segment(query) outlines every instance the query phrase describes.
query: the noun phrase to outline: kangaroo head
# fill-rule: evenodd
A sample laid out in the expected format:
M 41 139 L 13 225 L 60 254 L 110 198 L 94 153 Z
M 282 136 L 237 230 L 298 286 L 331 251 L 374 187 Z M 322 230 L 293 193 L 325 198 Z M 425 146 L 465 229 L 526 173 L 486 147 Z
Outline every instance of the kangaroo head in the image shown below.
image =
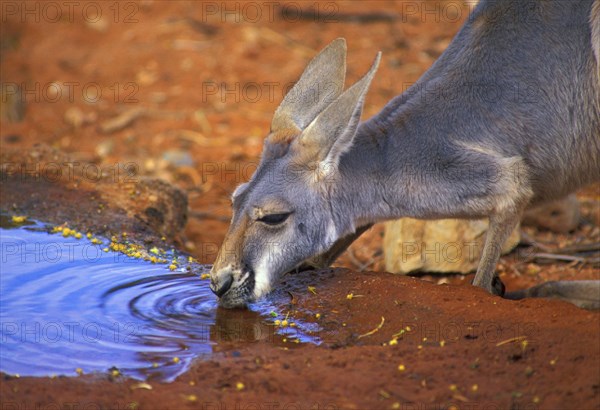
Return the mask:
M 230 227 L 211 271 L 211 288 L 219 297 L 223 307 L 241 306 L 259 298 L 270 291 L 275 280 L 282 274 L 325 252 L 345 233 L 337 228 L 345 216 L 335 212 L 330 200 L 337 185 L 336 173 L 341 155 L 349 149 L 359 123 L 365 94 L 379 64 L 380 52 L 367 74 L 344 93 L 346 45 L 344 39 L 337 39 L 311 61 L 298 81 L 288 93 L 276 111 L 271 126 L 271 130 L 265 141 L 260 164 L 250 181 L 239 186 L 232 195 L 233 215 Z

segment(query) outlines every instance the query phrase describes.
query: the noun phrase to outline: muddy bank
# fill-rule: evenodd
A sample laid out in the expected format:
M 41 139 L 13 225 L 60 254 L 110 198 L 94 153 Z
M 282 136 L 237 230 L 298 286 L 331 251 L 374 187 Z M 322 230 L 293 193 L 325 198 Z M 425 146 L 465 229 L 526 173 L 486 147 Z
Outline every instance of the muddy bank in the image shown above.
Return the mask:
M 477 409 L 598 408 L 600 397 L 600 362 L 598 352 L 600 345 L 599 313 L 583 311 L 565 303 L 536 300 L 513 302 L 492 297 L 477 289 L 447 285 L 436 286 L 419 280 L 382 273 L 358 273 L 339 269 L 305 274 L 289 279 L 284 289 L 291 292 L 289 311 L 291 320 L 309 313 L 323 327 L 319 331 L 324 342 L 322 346 L 305 345 L 285 347 L 285 342 L 275 342 L 266 337 L 254 342 L 247 340 L 232 341 L 235 348 L 208 360 L 198 360 L 189 372 L 170 384 L 134 381 L 102 375 L 47 379 L 4 377 L 1 388 L 3 405 L 24 408 L 60 406 L 70 403 L 97 408 L 203 408 L 207 409 L 354 408 L 358 409 L 469 408 Z M 314 286 L 315 294 L 307 290 L 306 286 Z
M 132 241 L 166 245 L 174 243 L 176 236 L 183 228 L 187 219 L 187 195 L 176 187 L 161 180 L 141 176 L 135 163 L 119 164 L 109 167 L 77 158 L 44 144 L 38 144 L 29 149 L 5 149 L 0 156 L 1 169 L 0 208 L 14 215 L 24 215 L 57 225 L 66 224 L 71 228 L 109 237 L 126 233 Z

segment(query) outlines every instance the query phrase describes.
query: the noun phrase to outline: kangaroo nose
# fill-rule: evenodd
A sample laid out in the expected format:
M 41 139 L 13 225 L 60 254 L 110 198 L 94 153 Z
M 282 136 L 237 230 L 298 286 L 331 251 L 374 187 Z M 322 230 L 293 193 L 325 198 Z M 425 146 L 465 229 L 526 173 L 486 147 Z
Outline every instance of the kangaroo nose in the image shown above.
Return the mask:
M 211 280 L 210 289 L 219 297 L 220 297 L 227 292 L 230 288 L 233 282 L 233 276 L 228 274 L 224 280 L 216 279 L 218 280 Z

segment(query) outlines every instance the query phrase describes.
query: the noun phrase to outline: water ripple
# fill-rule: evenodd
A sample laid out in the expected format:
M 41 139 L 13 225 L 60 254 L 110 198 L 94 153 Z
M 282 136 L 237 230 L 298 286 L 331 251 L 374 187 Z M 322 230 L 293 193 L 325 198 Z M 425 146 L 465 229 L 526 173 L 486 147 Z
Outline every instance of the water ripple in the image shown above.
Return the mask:
M 1 331 L 0 370 L 10 374 L 41 376 L 56 374 L 74 375 L 77 367 L 86 372 L 105 372 L 114 365 L 128 376 L 144 379 L 155 378 L 168 381 L 185 371 L 193 360 L 244 343 L 254 343 L 261 340 L 279 341 L 285 334 L 276 333 L 267 314 L 279 307 L 275 301 L 253 304 L 250 310 L 220 310 L 206 280 L 200 281 L 197 273 L 170 271 L 165 266 L 128 258 L 112 252 L 102 252 L 100 247 L 92 245 L 87 241 L 44 233 L 40 223 L 26 228 L 0 229 L 1 261 L 0 268 L 0 325 Z M 295 335 L 299 340 L 317 342 L 297 329 Z

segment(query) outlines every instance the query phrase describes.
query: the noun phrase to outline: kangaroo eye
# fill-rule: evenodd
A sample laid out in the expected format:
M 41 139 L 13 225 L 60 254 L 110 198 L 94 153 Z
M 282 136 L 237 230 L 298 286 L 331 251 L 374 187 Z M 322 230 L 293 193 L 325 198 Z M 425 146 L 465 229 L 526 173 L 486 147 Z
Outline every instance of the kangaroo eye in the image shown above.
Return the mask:
M 257 220 L 271 226 L 272 226 L 281 224 L 286 221 L 289 216 L 291 213 L 287 212 L 289 213 L 281 213 L 265 215 L 262 217 Z

